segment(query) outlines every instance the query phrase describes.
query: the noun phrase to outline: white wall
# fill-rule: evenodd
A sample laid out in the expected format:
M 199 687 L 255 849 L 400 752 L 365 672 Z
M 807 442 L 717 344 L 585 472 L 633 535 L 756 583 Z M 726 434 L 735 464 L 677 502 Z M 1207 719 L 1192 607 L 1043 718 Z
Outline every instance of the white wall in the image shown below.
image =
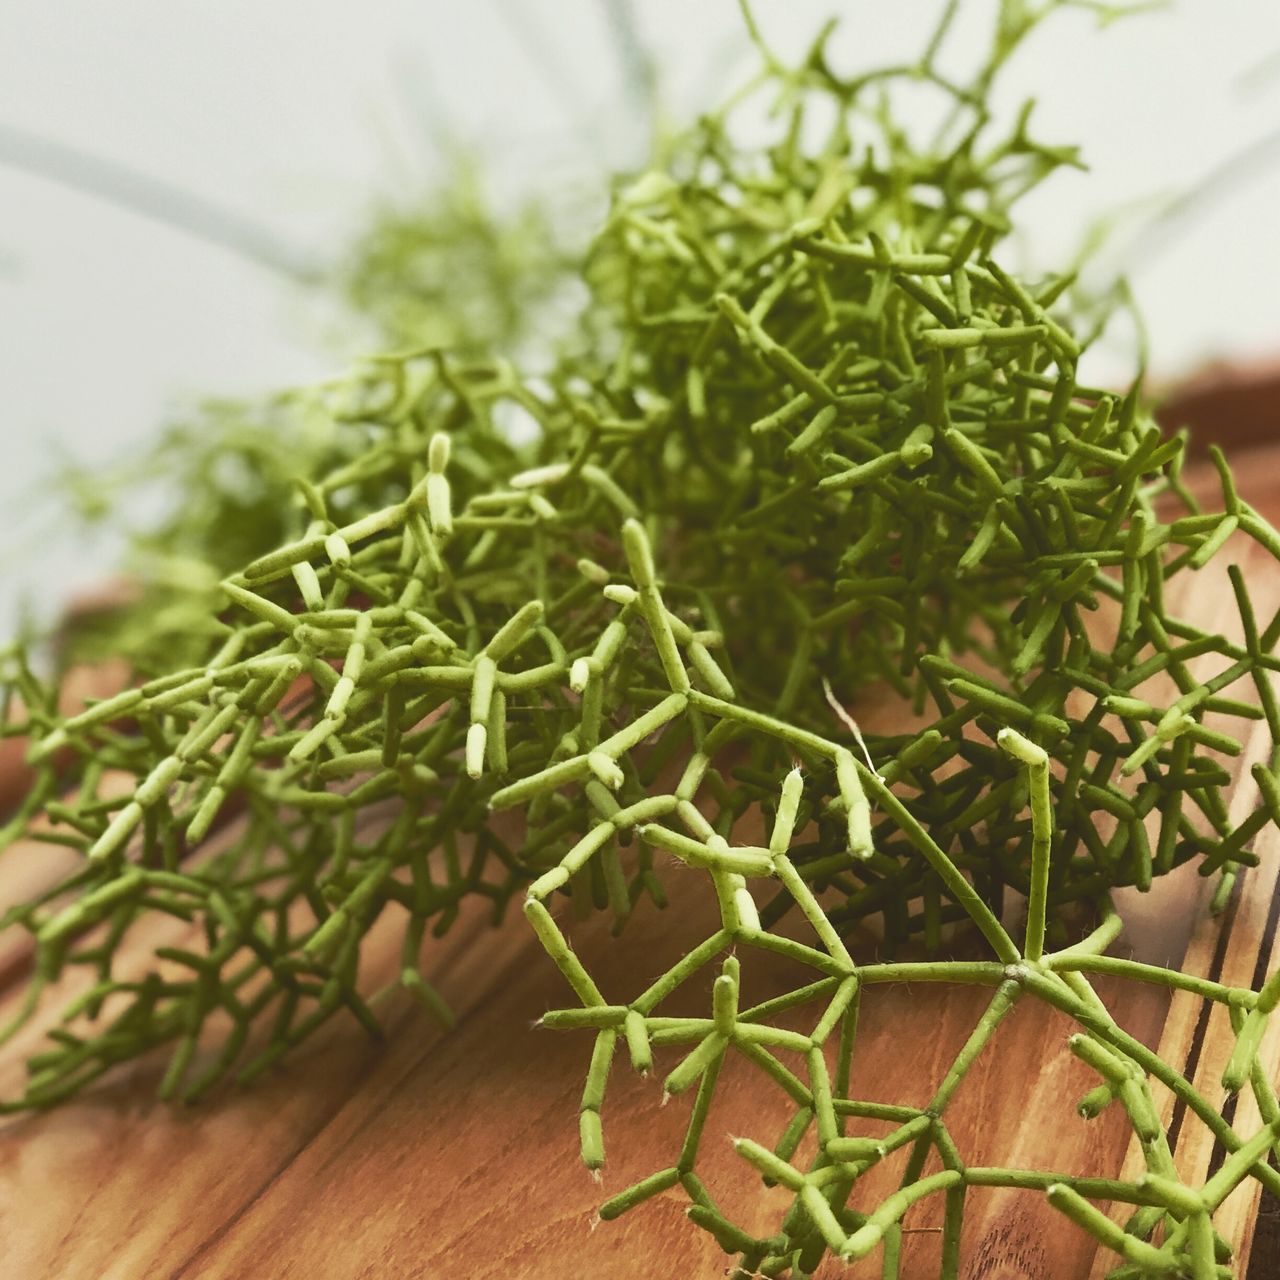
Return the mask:
M 376 191 L 405 191 L 428 180 L 434 166 L 433 120 L 444 114 L 522 182 L 585 174 L 637 159 L 644 128 L 624 99 L 603 0 L 112 0 L 0 0 L 0 126 L 15 126 L 169 181 L 253 219 L 303 255 L 330 253 Z M 173 404 L 206 391 L 240 393 L 308 378 L 342 357 L 321 343 L 312 306 L 271 273 L 210 244 L 0 164 L 0 512 L 0 632 L 9 628 L 18 596 L 35 585 L 50 602 L 99 576 L 113 549 L 59 545 L 38 502 L 38 481 L 57 448 L 100 459 L 150 432 Z M 1009 97 L 1037 94 L 1041 136 L 1084 143 L 1093 174 L 1059 179 L 1033 206 L 1028 252 L 1043 264 L 1062 260 L 1097 213 L 1185 188 L 1247 145 L 1280 128 L 1280 67 L 1245 84 L 1241 76 L 1280 50 L 1280 7 L 1267 0 L 1187 0 L 1100 33 L 1090 16 L 1065 13 L 1038 34 L 1011 78 Z M 1280 351 L 1280 256 L 1272 224 L 1280 201 L 1280 145 L 1199 219 L 1136 264 L 1135 285 L 1148 317 L 1157 373 L 1170 375 L 1218 353 L 1245 356 Z M 747 54 L 734 0 L 635 0 L 642 34 L 666 70 L 676 109 L 715 99 Z M 798 48 L 833 8 L 845 16 L 835 48 L 850 67 L 915 53 L 940 8 L 935 0 L 756 0 L 761 23 L 781 48 Z M 991 3 L 967 0 L 951 56 L 963 66 L 980 46 Z M 1103 355 L 1101 376 L 1122 374 L 1124 352 Z

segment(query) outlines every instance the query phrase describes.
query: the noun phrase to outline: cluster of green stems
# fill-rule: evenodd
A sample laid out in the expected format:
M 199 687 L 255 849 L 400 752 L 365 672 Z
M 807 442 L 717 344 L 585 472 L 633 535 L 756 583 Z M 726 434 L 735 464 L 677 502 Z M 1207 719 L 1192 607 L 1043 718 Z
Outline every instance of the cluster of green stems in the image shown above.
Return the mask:
M 580 1117 L 583 1160 L 602 1165 L 604 1087 L 619 1040 L 641 1072 L 663 1046 L 692 1046 L 666 1078 L 668 1093 L 696 1092 L 677 1162 L 607 1202 L 605 1218 L 680 1184 L 694 1220 L 756 1271 L 808 1275 L 828 1252 L 852 1260 L 879 1249 L 895 1275 L 904 1213 L 924 1195 L 943 1196 L 942 1275 L 955 1275 L 968 1186 L 1034 1189 L 1121 1257 L 1121 1273 L 1215 1275 L 1227 1256 L 1211 1215 L 1243 1177 L 1280 1190 L 1270 1165 L 1280 1112 L 1258 1052 L 1280 978 L 1253 993 L 1105 954 L 1121 931 L 1109 894 L 1193 862 L 1225 901 L 1280 813 L 1280 715 L 1273 687 L 1280 616 L 1257 618 L 1241 568 L 1230 565 L 1240 638 L 1198 627 L 1165 597 L 1239 548 L 1280 560 L 1280 536 L 1239 494 L 1220 454 L 1221 510 L 1204 510 L 1183 481 L 1186 440 L 1157 427 L 1140 397 L 1080 384 L 1076 368 L 1089 340 L 1063 307 L 1070 279 L 1021 280 L 997 258 L 1018 197 L 1075 155 L 1032 139 L 1027 111 L 1001 134 L 985 95 L 1033 15 L 1006 4 L 990 61 L 963 87 L 935 69 L 948 18 L 918 64 L 848 79 L 833 71 L 826 30 L 795 67 L 761 46 L 762 71 L 743 92 L 675 138 L 647 174 L 620 181 L 582 270 L 589 294 L 580 324 L 549 368 L 529 377 L 505 358 L 408 348 L 282 402 L 348 442 L 319 452 L 286 515 L 235 568 L 145 619 L 125 687 L 70 714 L 21 648 L 5 658 L 3 733 L 29 738 L 33 783 L 0 839 L 52 845 L 47 882 L 0 920 L 30 937 L 28 998 L 0 1038 L 51 1025 L 12 1109 L 54 1106 L 122 1062 L 164 1048 L 163 1096 L 195 1100 L 226 1079 L 253 1080 L 341 1010 L 380 1034 L 360 963 L 375 928 L 400 930 L 399 984 L 446 1022 L 451 1015 L 425 975 L 424 937 L 449 930 L 470 898 L 489 899 L 496 923 L 514 898 L 580 1002 L 543 1020 L 596 1033 Z M 1012 1005 L 1031 995 L 1076 1020 L 1071 1049 L 1100 1075 L 1083 1114 L 1117 1104 L 1141 1141 L 1147 1172 L 1135 1181 L 968 1165 L 947 1131 L 944 1110 Z M 993 1000 L 933 1097 L 920 1107 L 865 1103 L 850 1093 L 857 1014 L 864 986 L 953 981 L 992 987 Z M 1238 1041 L 1223 1083 L 1254 1092 L 1263 1128 L 1240 1136 L 1185 1079 L 1117 1025 L 1089 984 L 1093 972 L 1180 988 L 1229 1006 Z M 776 1234 L 759 1240 L 730 1222 L 695 1172 L 702 1130 L 729 1052 L 761 1071 L 795 1106 L 775 1147 L 741 1139 L 741 1155 L 795 1197 Z M 656 928 L 645 903 L 666 904 L 670 859 L 706 873 L 720 926 L 628 1003 L 610 1003 L 566 938 L 559 909 L 611 913 L 615 928 Z M 1230 1154 L 1201 1188 L 1180 1181 L 1150 1083 L 1170 1088 Z M 790 993 L 744 1008 L 737 952 L 751 948 L 809 971 Z M 938 135 L 920 145 L 894 122 L 891 93 L 906 81 L 938 95 Z M 1225 800 L 1248 732 L 1265 735 L 1254 807 L 1238 817 Z M 662 1002 L 707 967 L 716 967 L 710 1018 L 663 1017 Z M 857 1204 L 861 1174 L 905 1147 L 901 1188 L 878 1205 Z M 875 690 L 901 700 L 895 730 L 864 733 L 852 717 Z M 770 146 L 741 146 L 733 122 L 762 102 L 781 124 Z M 192 553 L 234 519 L 200 495 Z M 962 931 L 977 931 L 992 960 L 949 958 Z M 870 927 L 887 959 L 862 964 L 852 937 Z M 1135 1207 L 1123 1228 L 1089 1204 L 1099 1199 Z M 1002 923 L 1024 897 L 1028 924 L 1019 943 Z M 751 820 L 771 830 L 766 846 L 733 843 Z M 876 1139 L 846 1135 L 852 1119 L 890 1126 Z M 821 1008 L 808 1035 L 785 1027 L 810 1004 Z

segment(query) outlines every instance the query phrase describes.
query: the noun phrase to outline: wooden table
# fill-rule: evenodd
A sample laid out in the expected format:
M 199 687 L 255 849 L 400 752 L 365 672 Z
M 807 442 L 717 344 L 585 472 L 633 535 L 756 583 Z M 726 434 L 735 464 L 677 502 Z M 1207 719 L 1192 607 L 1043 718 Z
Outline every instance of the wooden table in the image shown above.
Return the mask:
M 592 1221 L 602 1197 L 669 1163 L 690 1099 L 661 1103 L 661 1069 L 646 1081 L 617 1066 L 604 1113 L 609 1160 L 600 1186 L 578 1162 L 576 1112 L 591 1036 L 534 1029 L 538 1014 L 567 1000 L 561 980 L 517 915 L 496 932 L 487 926 L 487 904 L 474 904 L 444 940 L 429 945 L 430 973 L 461 1018 L 454 1033 L 441 1032 L 421 1008 L 394 994 L 383 1003 L 387 1041 L 373 1046 L 356 1027 L 338 1022 L 251 1091 L 228 1091 L 194 1110 L 173 1109 L 151 1101 L 159 1066 L 147 1061 L 124 1068 L 91 1094 L 47 1115 L 19 1117 L 0 1127 L 0 1237 L 5 1280 L 147 1280 L 152 1277 L 353 1280 L 357 1277 L 540 1280 L 569 1276 L 661 1280 L 722 1275 L 728 1259 L 684 1218 L 681 1194 L 667 1192 L 611 1225 Z M 957 1096 L 948 1120 L 966 1159 L 982 1163 L 1045 1164 L 1071 1172 L 1116 1172 L 1126 1160 L 1127 1128 L 1116 1115 L 1082 1122 L 1073 1104 L 1096 1080 L 1066 1049 L 1067 1021 L 1027 1001 L 1016 1008 Z M 1139 957 L 1187 966 L 1247 984 L 1268 967 L 1280 846 L 1265 838 L 1224 932 L 1202 920 L 1197 905 L 1207 883 L 1186 867 L 1146 895 L 1124 894 L 1128 947 Z M 934 1087 L 990 995 L 971 988 L 920 987 L 866 998 L 857 1060 L 861 1096 L 917 1104 Z M 1113 1263 L 1035 1194 L 976 1189 L 969 1194 L 963 1276 L 1060 1280 L 1103 1274 Z M 709 1158 L 702 1176 L 748 1226 L 769 1229 L 784 1193 L 766 1191 L 730 1149 L 729 1133 L 745 1132 L 772 1143 L 786 1117 L 776 1097 L 730 1064 L 703 1144 Z M 572 933 L 606 990 L 632 991 L 707 932 L 713 902 L 678 893 L 669 911 L 642 910 L 620 941 L 594 921 Z M 1209 1093 L 1228 1045 L 1217 1013 L 1202 1026 L 1199 1001 L 1149 988 L 1098 985 L 1125 1027 L 1166 1054 Z M 936 1276 L 938 1206 L 925 1204 L 910 1214 L 906 1276 Z M 1280 518 L 1280 453 L 1254 452 L 1239 472 L 1247 497 Z M 21 892 L 50 849 L 32 845 L 0 859 L 0 908 Z M 1257 1203 L 1251 1179 L 1229 1204 L 1226 1227 L 1246 1257 Z M 9 1015 L 24 976 L 21 948 L 0 944 L 0 1020 Z M 392 978 L 398 941 L 390 925 L 369 946 L 371 989 Z M 1196 584 L 1195 613 L 1203 624 L 1233 612 L 1229 593 L 1203 576 Z M 1196 1125 L 1182 1124 L 1175 1155 L 1185 1168 L 1203 1167 L 1213 1154 Z M 0 1056 L 0 1073 L 11 1073 L 39 1036 L 29 1027 Z M 750 971 L 755 999 L 782 980 L 766 968 Z M 1280 1275 L 1280 1254 L 1272 1252 L 1250 1275 Z M 874 1257 L 848 1273 L 832 1266 L 826 1274 L 879 1275 Z M 1251 591 L 1265 595 L 1259 560 L 1250 560 Z M 703 1011 L 709 991 L 694 990 L 689 1011 Z M 1266 1051 L 1280 1060 L 1275 1026 Z

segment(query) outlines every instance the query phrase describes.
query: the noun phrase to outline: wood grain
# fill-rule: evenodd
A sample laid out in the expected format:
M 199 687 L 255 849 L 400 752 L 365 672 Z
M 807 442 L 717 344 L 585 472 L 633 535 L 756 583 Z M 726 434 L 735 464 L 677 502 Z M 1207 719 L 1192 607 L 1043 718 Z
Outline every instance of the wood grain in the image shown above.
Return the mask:
M 604 1114 L 611 1159 L 600 1186 L 578 1164 L 575 1115 L 590 1038 L 533 1029 L 538 1014 L 565 997 L 559 981 L 518 925 L 493 933 L 475 913 L 437 946 L 431 969 L 463 1016 L 456 1032 L 442 1037 L 414 1006 L 390 1010 L 387 1045 L 374 1048 L 344 1025 L 260 1087 L 181 1113 L 146 1102 L 155 1067 L 136 1066 L 107 1089 L 46 1116 L 23 1118 L 0 1133 L 0 1223 L 10 1275 L 67 1278 L 366 1276 L 552 1277 L 574 1272 L 608 1278 L 717 1276 L 725 1260 L 708 1238 L 688 1227 L 678 1195 L 662 1197 L 616 1223 L 592 1229 L 593 1210 L 602 1197 L 666 1162 L 682 1128 L 688 1100 L 662 1105 L 660 1085 L 619 1070 Z M 1085 1125 L 1074 1117 L 1073 1103 L 1094 1081 L 1065 1049 L 1066 1019 L 1028 1003 L 1017 1008 L 954 1102 L 954 1127 L 970 1160 L 1032 1163 L 1045 1159 L 1037 1125 L 1071 1137 L 1053 1153 L 1064 1169 L 1117 1166 L 1126 1134 L 1109 1120 Z M 875 1101 L 920 1103 L 935 1087 L 990 995 L 964 988 L 920 987 L 904 1012 L 901 992 L 876 991 L 868 998 L 860 1031 L 859 1089 Z M 1092 1255 L 1084 1240 L 1062 1233 L 1042 1198 L 974 1192 L 965 1247 L 970 1276 L 1079 1275 Z M 782 1193 L 763 1193 L 731 1151 L 727 1137 L 743 1132 L 773 1142 L 788 1116 L 785 1101 L 731 1064 L 708 1128 L 706 1181 L 762 1232 L 775 1223 Z M 574 934 L 607 991 L 631 990 L 712 926 L 714 903 L 689 895 L 661 917 L 651 910 L 620 943 L 594 922 Z M 1113 988 L 1130 1028 L 1150 1041 L 1158 1031 L 1162 1002 Z M 913 1237 L 911 1276 L 936 1272 L 936 1236 Z M 787 974 L 746 969 L 753 1000 L 782 989 Z M 395 957 L 389 936 L 371 948 L 387 965 Z M 689 1011 L 706 1006 L 707 990 L 688 992 Z M 1049 1239 L 1057 1262 L 1071 1269 L 1047 1271 Z M 912 1226 L 937 1226 L 927 1211 Z M 1046 1059 L 1046 1038 L 1063 1047 Z
M 722 1275 L 726 1257 L 685 1219 L 679 1194 L 661 1195 L 614 1224 L 594 1225 L 594 1208 L 604 1196 L 670 1161 L 690 1100 L 662 1104 L 660 1078 L 638 1079 L 619 1060 L 603 1114 L 610 1158 L 600 1185 L 577 1162 L 576 1110 L 591 1037 L 533 1028 L 537 1015 L 566 998 L 561 981 L 518 918 L 491 931 L 485 904 L 473 904 L 445 939 L 429 944 L 427 967 L 461 1019 L 454 1033 L 442 1034 L 419 1007 L 396 995 L 385 1001 L 386 1042 L 372 1046 L 358 1029 L 336 1022 L 304 1053 L 247 1092 L 230 1091 L 194 1110 L 173 1109 L 149 1101 L 160 1068 L 154 1061 L 124 1067 L 93 1093 L 48 1115 L 18 1118 L 0 1128 L 0 1225 L 4 1277 L 19 1280 L 142 1280 L 183 1277 L 343 1280 L 367 1277 L 678 1279 Z M 1017 1006 L 956 1096 L 948 1121 L 970 1162 L 1050 1166 L 1074 1173 L 1115 1172 L 1126 1160 L 1128 1130 L 1118 1114 L 1082 1122 L 1073 1104 L 1096 1081 L 1066 1049 L 1067 1020 L 1029 1001 Z M 1189 867 L 1124 900 L 1128 948 L 1140 958 L 1184 963 L 1195 971 L 1249 984 L 1272 963 L 1279 847 L 1274 839 L 1261 843 L 1262 864 L 1243 878 L 1226 931 L 1198 916 L 1204 882 Z M 868 994 L 860 1029 L 856 1088 L 868 1099 L 919 1104 L 931 1093 L 986 1004 L 987 991 L 923 986 Z M 1086 1236 L 1064 1225 L 1040 1195 L 977 1189 L 970 1193 L 963 1247 L 965 1280 L 1075 1280 L 1102 1266 Z M 775 1141 L 788 1110 L 770 1086 L 730 1064 L 707 1130 L 705 1180 L 745 1225 L 765 1232 L 775 1224 L 785 1195 L 764 1190 L 731 1151 L 731 1134 Z M 571 934 L 607 993 L 631 994 L 711 929 L 714 901 L 684 892 L 665 913 L 642 909 L 622 939 L 610 939 L 603 921 L 574 926 Z M 1230 1043 L 1214 1016 L 1201 1026 L 1199 1002 L 1149 987 L 1098 984 L 1125 1028 L 1181 1064 L 1202 1089 L 1210 1089 Z M 909 1216 L 906 1276 L 936 1276 L 938 1205 L 925 1204 Z M 0 860 L 0 907 L 29 884 L 48 848 L 32 845 Z M 371 989 L 393 974 L 398 943 L 393 919 L 371 937 L 365 967 Z M 1197 618 L 1231 628 L 1234 607 L 1224 586 L 1202 579 L 1194 603 Z M 1215 1159 L 1212 1148 L 1189 1121 L 1180 1129 L 1176 1158 L 1190 1172 Z M 782 989 L 790 976 L 767 964 L 744 964 L 744 982 L 753 1002 Z M 1263 465 L 1243 474 L 1250 499 L 1280 516 L 1280 484 Z M 1231 1239 L 1246 1258 L 1256 1199 L 1247 1191 L 1226 1210 Z M 37 1036 L 32 1027 L 0 1054 L 0 1075 L 14 1070 Z M 690 1011 L 706 1010 L 710 980 L 683 993 Z M 901 1167 L 892 1162 L 862 1193 L 872 1198 Z M 822 1274 L 877 1275 L 874 1258 L 852 1270 L 832 1268 Z M 12 980 L 0 999 L 1 1020 L 18 996 Z M 1280 1062 L 1280 1027 L 1273 1027 L 1266 1052 Z M 20 955 L 6 969 L 19 978 Z

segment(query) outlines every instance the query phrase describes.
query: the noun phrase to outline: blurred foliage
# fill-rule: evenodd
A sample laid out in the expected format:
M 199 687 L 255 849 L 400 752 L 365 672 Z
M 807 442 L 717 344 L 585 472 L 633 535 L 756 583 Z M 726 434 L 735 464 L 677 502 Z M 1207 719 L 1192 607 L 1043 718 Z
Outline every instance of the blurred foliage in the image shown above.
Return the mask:
M 567 248 L 544 199 L 528 197 L 514 200 L 509 211 L 498 210 L 478 160 L 464 151 L 454 151 L 446 181 L 421 201 L 408 205 L 384 204 L 374 209 L 367 229 L 358 236 L 338 268 L 337 281 L 342 295 L 356 313 L 372 320 L 387 347 L 446 347 L 466 354 L 487 349 L 511 350 L 527 337 L 539 317 L 577 274 L 578 256 Z
M 189 630 L 193 602 L 207 601 L 210 628 L 216 628 L 217 583 L 227 574 L 292 536 L 302 502 L 295 478 L 332 472 L 359 455 L 368 442 L 355 411 L 336 428 L 324 385 L 248 400 L 210 399 L 159 430 L 153 438 L 106 469 L 65 461 L 54 483 L 85 535 L 123 531 L 126 549 L 120 566 L 129 583 L 116 604 L 77 612 L 64 628 L 57 656 L 61 667 L 118 654 L 144 674 L 193 660 L 209 637 Z M 385 201 L 373 207 L 366 226 L 340 255 L 324 287 L 342 302 L 355 330 L 368 321 L 378 350 L 516 351 L 534 343 L 547 353 L 554 345 L 549 335 L 568 329 L 556 316 L 556 304 L 581 289 L 581 254 L 568 247 L 564 227 L 573 218 L 553 217 L 546 200 L 529 196 L 502 210 L 489 192 L 480 160 L 455 147 L 444 180 L 413 205 Z M 365 483 L 348 494 L 353 508 L 382 500 L 382 491 Z

